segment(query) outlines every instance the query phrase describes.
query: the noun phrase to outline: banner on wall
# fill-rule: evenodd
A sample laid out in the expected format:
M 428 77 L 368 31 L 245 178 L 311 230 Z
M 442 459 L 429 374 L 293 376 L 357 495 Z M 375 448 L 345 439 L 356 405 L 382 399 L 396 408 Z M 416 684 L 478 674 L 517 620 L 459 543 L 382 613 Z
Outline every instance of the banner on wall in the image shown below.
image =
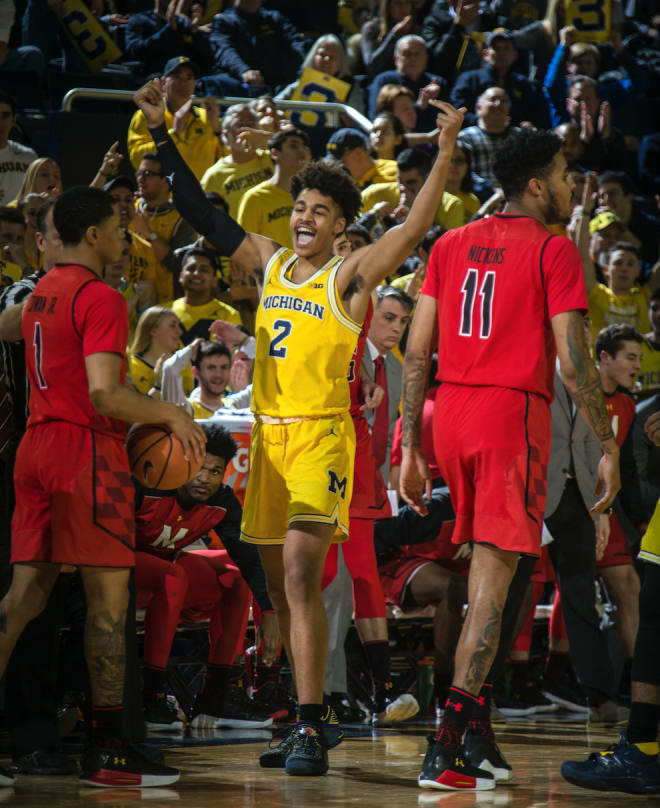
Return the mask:
M 82 0 L 64 0 L 65 13 L 60 19 L 60 23 L 69 39 L 80 56 L 88 66 L 92 72 L 97 72 L 123 55 L 121 51 L 101 24 L 94 16 Z

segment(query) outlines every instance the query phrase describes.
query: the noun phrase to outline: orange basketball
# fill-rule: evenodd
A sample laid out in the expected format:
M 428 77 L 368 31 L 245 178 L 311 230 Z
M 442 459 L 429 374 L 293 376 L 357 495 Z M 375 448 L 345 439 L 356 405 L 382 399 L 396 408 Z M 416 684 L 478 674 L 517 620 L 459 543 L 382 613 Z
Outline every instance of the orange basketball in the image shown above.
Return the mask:
M 189 461 L 184 456 L 183 446 L 178 438 L 163 425 L 134 424 L 128 432 L 126 443 L 131 472 L 142 484 L 149 488 L 168 490 L 174 489 L 187 483 L 199 470 L 202 464 L 197 462 L 193 456 Z

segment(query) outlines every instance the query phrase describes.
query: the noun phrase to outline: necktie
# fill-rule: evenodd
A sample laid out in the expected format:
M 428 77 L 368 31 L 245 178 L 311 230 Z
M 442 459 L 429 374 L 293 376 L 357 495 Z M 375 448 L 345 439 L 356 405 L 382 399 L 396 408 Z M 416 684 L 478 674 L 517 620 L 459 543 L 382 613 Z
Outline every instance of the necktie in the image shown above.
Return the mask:
M 384 362 L 384 357 L 378 356 L 374 361 L 375 372 L 374 379 L 375 383 L 381 387 L 384 391 L 383 399 L 376 410 L 372 433 L 373 455 L 378 468 L 386 461 L 389 429 L 389 407 L 387 385 L 387 380 Z

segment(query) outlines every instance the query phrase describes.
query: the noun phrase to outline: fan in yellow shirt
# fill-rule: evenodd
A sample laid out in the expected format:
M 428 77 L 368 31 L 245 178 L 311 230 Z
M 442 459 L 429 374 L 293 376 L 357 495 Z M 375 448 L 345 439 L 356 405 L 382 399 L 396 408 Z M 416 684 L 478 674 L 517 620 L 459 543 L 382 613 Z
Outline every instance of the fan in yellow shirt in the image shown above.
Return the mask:
M 247 104 L 237 104 L 227 110 L 223 119 L 222 130 L 223 136 L 230 150 L 230 154 L 219 160 L 206 171 L 202 178 L 201 183 L 204 190 L 218 193 L 228 202 L 230 216 L 236 219 L 240 201 L 246 191 L 270 178 L 273 173 L 273 163 L 270 155 L 267 151 L 255 149 L 245 132 L 256 125 L 256 116 Z
M 171 310 L 163 306 L 152 306 L 142 313 L 138 321 L 133 342 L 127 353 L 127 375 L 136 390 L 146 396 L 152 390 L 159 393 L 161 386 L 161 373 L 163 362 L 178 350 L 183 329 L 178 319 Z M 181 374 L 183 388 L 187 396 L 193 390 L 192 372 L 188 369 Z
M 220 132 L 219 110 L 217 104 L 207 99 L 204 108 L 193 107 L 191 99 L 195 89 L 196 67 L 188 57 L 174 57 L 166 63 L 164 71 L 166 98 L 165 121 L 173 141 L 184 159 L 198 179 L 226 152 L 219 138 Z M 137 110 L 131 120 L 127 137 L 129 158 L 133 167 L 137 169 L 144 154 L 155 152 L 155 146 L 142 112 Z
M 343 128 L 336 131 L 327 142 L 327 156 L 339 160 L 347 167 L 359 188 L 363 189 L 370 185 L 397 181 L 397 164 L 395 160 L 383 159 L 374 159 L 369 152 L 369 141 L 366 135 L 359 130 L 351 128 Z
M 464 224 L 470 221 L 481 205 L 479 199 L 473 192 L 473 178 L 471 166 L 471 149 L 464 143 L 458 140 L 455 146 L 449 168 L 445 190 L 456 197 L 463 203 L 464 213 Z
M 275 167 L 274 176 L 246 192 L 241 199 L 238 211 L 237 222 L 248 232 L 253 232 L 269 238 L 288 248 L 292 248 L 289 220 L 293 209 L 294 201 L 289 189 L 291 178 L 311 160 L 308 135 L 300 129 L 287 129 L 275 133 L 269 140 L 270 155 Z
M 193 247 L 183 256 L 179 279 L 185 295 L 172 303 L 172 310 L 177 316 L 183 329 L 182 340 L 186 346 L 196 338 L 209 339 L 209 327 L 216 320 L 223 320 L 239 326 L 242 322 L 241 317 L 238 311 L 224 302 L 212 297 L 212 291 L 216 283 L 216 278 L 213 263 L 213 257 L 204 249 Z
M 639 254 L 635 246 L 626 242 L 617 242 L 609 252 L 605 272 L 608 279 L 607 286 L 596 281 L 595 268 L 593 262 L 582 257 L 588 299 L 591 328 L 594 340 L 601 329 L 613 323 L 627 323 L 643 334 L 650 330 L 648 310 L 650 294 L 660 287 L 660 263 L 656 265 L 646 284 L 638 285 L 639 267 Z
M 391 208 L 390 212 L 397 210 L 396 218 L 405 218 L 407 213 L 430 171 L 432 162 L 426 153 L 419 149 L 405 149 L 397 158 L 396 162 L 398 174 L 396 182 L 372 185 L 362 191 L 363 207 L 364 212 L 371 210 L 376 204 L 384 203 Z M 445 191 L 434 219 L 434 224 L 445 228 L 446 230 L 462 226 L 464 222 L 464 206 L 458 198 Z

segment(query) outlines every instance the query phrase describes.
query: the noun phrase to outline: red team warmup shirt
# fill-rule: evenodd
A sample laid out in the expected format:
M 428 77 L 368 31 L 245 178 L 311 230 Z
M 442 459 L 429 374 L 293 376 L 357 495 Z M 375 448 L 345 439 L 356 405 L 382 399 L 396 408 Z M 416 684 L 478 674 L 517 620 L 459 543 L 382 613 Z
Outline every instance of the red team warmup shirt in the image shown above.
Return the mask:
M 437 299 L 439 334 L 437 379 L 441 382 L 434 417 L 434 440 L 439 468 L 449 487 L 456 516 L 453 542 L 460 543 L 471 540 L 493 544 L 501 549 L 533 555 L 539 554 L 546 491 L 547 464 L 550 447 L 550 415 L 556 356 L 551 317 L 570 310 L 587 311 L 587 300 L 578 250 L 568 239 L 550 234 L 541 223 L 529 216 L 497 214 L 446 233 L 433 247 L 421 293 Z
M 85 357 L 104 351 L 122 357 L 121 379 L 124 379 L 124 354 L 128 337 L 127 305 L 122 295 L 109 287 L 91 269 L 78 265 L 57 265 L 39 281 L 26 306 L 22 320 L 28 378 L 31 385 L 28 427 L 18 450 L 15 470 L 16 504 L 12 526 L 12 562 L 43 561 L 94 566 L 131 567 L 134 563 L 133 490 L 124 442 L 125 423 L 96 413 L 89 396 Z

